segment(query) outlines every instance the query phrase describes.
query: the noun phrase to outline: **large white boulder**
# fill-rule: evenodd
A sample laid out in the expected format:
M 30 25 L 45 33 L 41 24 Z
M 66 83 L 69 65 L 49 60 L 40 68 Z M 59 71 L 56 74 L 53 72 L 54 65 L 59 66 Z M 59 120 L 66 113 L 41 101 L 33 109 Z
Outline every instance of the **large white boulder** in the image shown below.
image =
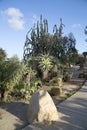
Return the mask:
M 57 109 L 51 97 L 48 92 L 44 91 L 45 90 L 41 90 L 36 92 L 32 95 L 32 96 L 30 100 L 30 102 L 28 110 L 28 117 L 29 123 L 31 123 L 35 120 L 39 121 L 37 122 L 50 121 L 58 121 L 59 119 L 59 117 Z

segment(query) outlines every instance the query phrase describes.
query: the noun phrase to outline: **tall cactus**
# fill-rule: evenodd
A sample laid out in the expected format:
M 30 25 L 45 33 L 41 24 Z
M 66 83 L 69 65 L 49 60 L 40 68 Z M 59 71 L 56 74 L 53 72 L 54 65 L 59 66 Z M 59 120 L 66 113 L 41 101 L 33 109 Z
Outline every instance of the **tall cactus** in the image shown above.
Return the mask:
M 42 14 L 40 17 L 40 34 L 42 37 L 43 33 L 43 25 L 42 18 Z
M 60 24 L 59 29 L 55 23 L 53 30 L 54 36 L 53 35 L 54 42 L 53 46 L 54 50 L 52 53 L 54 53 L 52 54 L 58 58 L 58 59 L 61 58 L 61 54 L 62 55 L 64 51 L 63 48 L 64 50 L 63 41 L 63 37 L 62 36 L 63 32 L 62 32 L 64 24 L 63 25 L 61 17 L 60 19 Z
M 43 22 L 44 22 L 44 33 L 45 35 L 48 34 L 48 22 L 45 18 Z
M 39 38 L 39 21 L 37 21 L 37 38 Z
M 42 20 L 42 14 L 40 17 L 40 21 L 41 22 L 37 21 L 37 25 L 36 28 L 34 24 L 33 28 L 31 28 L 28 32 L 26 36 L 26 39 L 24 47 L 24 55 L 23 53 L 24 59 L 28 60 L 32 55 L 38 55 L 40 53 L 44 53 L 42 52 L 46 49 L 43 48 L 46 48 L 45 45 L 44 37 L 48 34 L 48 21 L 46 19 Z
M 45 18 L 43 21 L 42 16 L 41 14 L 40 19 L 40 23 L 38 20 L 37 23 L 36 28 L 34 25 L 33 28 L 30 29 L 26 36 L 26 41 L 24 47 L 24 59 L 29 60 L 30 57 L 32 56 L 36 56 L 40 54 L 45 54 L 50 53 L 52 55 L 57 57 L 58 58 L 62 57 L 60 56 L 63 55 L 64 50 L 62 38 L 62 33 L 64 32 L 62 32 L 64 24 L 62 23 L 62 19 L 60 19 L 60 25 L 58 29 L 57 25 L 54 25 L 53 32 L 54 30 L 54 35 L 50 35 L 48 32 L 48 22 Z
M 63 31 L 62 33 L 63 27 L 64 26 L 65 26 L 62 22 L 62 18 L 60 18 L 60 22 L 59 33 L 59 37 L 62 37 Z

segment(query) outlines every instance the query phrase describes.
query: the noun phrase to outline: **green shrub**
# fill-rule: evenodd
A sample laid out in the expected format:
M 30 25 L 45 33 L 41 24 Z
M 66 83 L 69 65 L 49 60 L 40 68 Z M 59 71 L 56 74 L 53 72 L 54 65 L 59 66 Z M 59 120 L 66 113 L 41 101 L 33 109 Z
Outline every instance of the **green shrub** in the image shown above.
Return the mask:
M 36 86 L 41 87 L 42 87 L 42 82 L 39 78 L 35 78 L 31 80 L 31 87 L 34 86 L 38 87 Z
M 79 76 L 79 78 L 84 78 L 85 76 L 85 74 L 84 73 L 80 73 Z
M 49 85 L 57 85 L 58 82 L 57 77 L 55 77 L 51 79 L 49 83 L 51 84 Z
M 58 81 L 58 85 L 60 88 L 63 84 L 62 78 L 61 77 L 56 80 L 58 80 L 57 83 Z
M 49 83 L 51 87 L 52 86 L 56 86 L 61 87 L 63 83 L 62 80 L 62 78 L 60 77 L 55 77 L 51 79 Z
M 63 81 L 65 81 L 65 82 L 70 80 L 72 76 L 73 75 L 69 72 L 66 72 L 66 70 L 63 74 Z
M 85 77 L 87 80 L 87 74 L 86 72 Z
M 79 74 L 79 78 L 83 78 L 87 79 L 87 73 L 83 73 L 85 72 Z
M 49 92 L 51 96 L 60 96 L 62 92 L 61 88 L 56 87 L 52 87 L 54 88 L 51 88 L 50 92 Z

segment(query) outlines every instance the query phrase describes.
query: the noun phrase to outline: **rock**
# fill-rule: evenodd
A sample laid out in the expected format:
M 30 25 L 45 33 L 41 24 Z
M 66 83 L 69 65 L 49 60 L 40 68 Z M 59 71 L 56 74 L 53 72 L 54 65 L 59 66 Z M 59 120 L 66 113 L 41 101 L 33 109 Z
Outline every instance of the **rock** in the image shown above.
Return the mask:
M 30 100 L 30 102 L 28 110 L 28 117 L 29 123 L 31 123 L 35 120 L 39 121 L 37 122 L 52 121 L 58 121 L 59 119 L 59 117 L 57 109 L 51 97 L 48 92 L 44 91 L 45 90 L 41 90 L 36 92 L 32 95 L 32 96 Z

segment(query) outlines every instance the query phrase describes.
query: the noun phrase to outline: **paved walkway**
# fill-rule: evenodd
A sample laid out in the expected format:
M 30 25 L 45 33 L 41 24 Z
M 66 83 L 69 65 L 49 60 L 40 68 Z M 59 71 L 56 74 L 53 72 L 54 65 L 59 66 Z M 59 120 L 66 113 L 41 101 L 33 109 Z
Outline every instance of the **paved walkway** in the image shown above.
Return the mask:
M 59 111 L 61 112 L 61 116 L 60 114 L 61 119 L 60 126 L 58 130 L 63 130 L 61 129 L 68 130 L 87 130 L 87 82 L 85 82 L 84 86 L 79 91 L 64 102 L 59 105 L 58 108 L 59 106 Z
M 27 114 L 28 104 L 27 103 L 17 102 L 14 102 L 10 103 L 0 104 L 0 130 L 20 130 L 21 129 L 28 124 L 27 118 Z
M 50 126 L 35 125 L 34 126 L 32 125 L 26 127 L 22 130 L 87 130 L 87 82 L 85 82 L 84 86 L 75 94 L 69 98 L 65 101 L 61 103 L 61 104 L 57 106 L 58 108 L 59 113 L 60 111 L 60 120 L 59 122 L 55 122 L 51 125 Z
M 20 103 L 16 102 L 14 103 L 10 103 L 8 106 L 8 103 L 4 105 L 2 104 L 0 107 L 0 130 L 87 130 L 87 82 L 85 82 L 84 86 L 78 92 L 68 99 L 57 106 L 59 112 L 60 118 L 61 119 L 57 122 L 53 122 L 53 124 L 51 125 L 39 125 L 41 124 L 28 125 L 26 113 L 28 106 L 28 104 L 24 103 Z

